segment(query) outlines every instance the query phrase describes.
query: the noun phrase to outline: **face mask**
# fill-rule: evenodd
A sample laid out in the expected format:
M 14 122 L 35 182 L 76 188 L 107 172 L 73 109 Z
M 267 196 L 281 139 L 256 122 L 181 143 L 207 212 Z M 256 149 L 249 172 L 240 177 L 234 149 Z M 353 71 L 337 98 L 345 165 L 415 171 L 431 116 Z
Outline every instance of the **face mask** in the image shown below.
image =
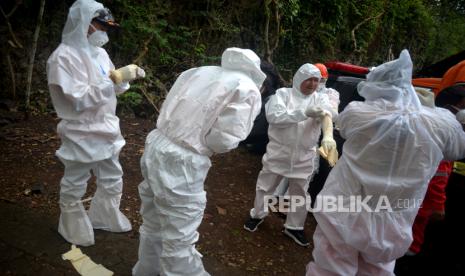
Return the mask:
M 321 90 L 325 88 L 326 88 L 326 79 L 322 78 L 321 78 L 319 82 L 317 90 Z
M 101 47 L 106 44 L 109 40 L 107 33 L 103 31 L 97 30 L 92 24 L 90 25 L 94 30 L 94 32 L 88 36 L 88 40 L 90 44 L 97 47 Z

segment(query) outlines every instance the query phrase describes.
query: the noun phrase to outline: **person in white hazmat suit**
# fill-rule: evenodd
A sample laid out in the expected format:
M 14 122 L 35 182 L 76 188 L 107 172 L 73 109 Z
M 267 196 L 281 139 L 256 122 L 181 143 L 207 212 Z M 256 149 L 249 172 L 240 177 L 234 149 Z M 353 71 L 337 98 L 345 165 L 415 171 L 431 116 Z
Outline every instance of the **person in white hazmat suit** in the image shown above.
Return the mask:
M 62 42 L 49 58 L 47 64 L 48 85 L 53 104 L 58 116 L 61 120 L 57 127 L 57 131 L 61 140 L 61 145 L 56 154 L 64 165 L 64 175 L 60 183 L 60 215 L 58 231 L 68 242 L 86 247 L 94 244 L 93 228 L 116 232 L 125 232 L 131 230 L 130 222 L 119 209 L 122 192 L 122 169 L 118 159 L 119 153 L 125 142 L 120 132 L 119 120 L 115 113 L 117 94 L 122 93 L 129 88 L 128 82 L 144 74 L 143 70 L 133 65 L 116 70 L 106 51 L 101 47 L 109 40 L 105 30 L 118 26 L 113 20 L 111 13 L 101 4 L 92 0 L 78 0 L 70 8 L 67 20 L 62 35 Z M 87 214 L 81 199 L 86 192 L 87 182 L 91 176 L 90 171 L 97 177 L 97 189 Z
M 138 186 L 142 203 L 140 212 L 143 218 L 143 223 L 140 229 L 139 259 L 133 269 L 133 275 L 210 275 L 204 270 L 200 253 L 194 248 L 199 236 L 197 230 L 202 220 L 206 202 L 206 193 L 204 189 L 204 182 L 211 164 L 209 157 L 215 153 L 225 153 L 237 147 L 240 141 L 244 140 L 250 132 L 255 118 L 258 114 L 261 106 L 260 88 L 266 76 L 260 69 L 260 59 L 251 49 L 229 48 L 222 53 L 221 66 L 205 66 L 185 71 L 178 77 L 162 106 L 157 122 L 157 128 L 147 136 L 144 154 L 141 159 L 141 168 L 144 181 Z
M 338 198 L 336 210 L 322 209 L 314 214 L 318 224 L 313 237 L 314 241 L 313 260 L 307 267 L 307 275 L 394 275 L 393 271 L 396 259 L 404 255 L 412 241 L 412 225 L 430 181 L 442 159 L 455 160 L 465 157 L 465 134 L 460 125 L 450 112 L 441 108 L 425 108 L 421 106 L 411 83 L 413 65 L 407 50 L 403 50 L 398 59 L 383 64 L 373 69 L 367 76 L 367 80 L 358 85 L 359 94 L 365 98 L 365 102 L 351 102 L 338 117 L 336 123 L 340 128 L 340 133 L 346 140 L 341 158 L 331 172 L 320 194 L 321 200 Z
M 319 69 L 321 74 L 321 78 L 319 82 L 318 87 L 316 92 L 319 93 L 327 94 L 330 102 L 333 109 L 333 114 L 338 114 L 338 110 L 340 101 L 339 93 L 336 89 L 326 87 L 326 83 L 329 76 L 327 69 L 325 65 L 321 63 L 316 63 L 315 66 Z M 287 191 L 288 189 L 288 182 L 285 177 L 280 183 L 273 194 L 273 195 L 278 196 L 288 195 Z M 317 194 L 321 190 L 322 186 L 317 187 L 313 187 Z M 321 160 L 319 165 L 313 169 L 321 172 Z M 314 199 L 312 193 L 312 184 L 309 189 L 313 201 Z M 327 164 L 324 168 L 325 170 L 329 170 L 329 166 Z M 337 117 L 332 118 L 333 122 Z M 310 178 L 310 182 L 312 181 Z
M 337 147 L 332 136 L 332 117 L 336 116 L 336 112 L 332 107 L 327 95 L 320 93 L 316 93 L 321 74 L 318 68 L 311 64 L 303 64 L 294 75 L 292 88 L 279 88 L 266 105 L 266 116 L 269 123 L 268 135 L 270 140 L 267 146 L 267 150 L 262 160 L 263 166 L 257 180 L 254 207 L 250 212 L 250 218 L 244 225 L 244 229 L 253 232 L 257 230 L 258 226 L 268 214 L 268 209 L 265 204 L 269 202 L 266 196 L 271 196 L 283 178 L 288 178 L 289 187 L 288 191 L 289 197 L 300 196 L 304 202 L 308 197 L 307 191 L 310 178 L 315 172 L 318 161 L 317 145 L 323 127 L 323 135 L 322 146 L 328 151 Z M 291 203 L 291 210 L 287 213 L 287 217 L 283 232 L 301 246 L 308 246 L 309 243 L 305 237 L 303 229 L 307 213 L 306 204 L 296 206 L 294 211 Z

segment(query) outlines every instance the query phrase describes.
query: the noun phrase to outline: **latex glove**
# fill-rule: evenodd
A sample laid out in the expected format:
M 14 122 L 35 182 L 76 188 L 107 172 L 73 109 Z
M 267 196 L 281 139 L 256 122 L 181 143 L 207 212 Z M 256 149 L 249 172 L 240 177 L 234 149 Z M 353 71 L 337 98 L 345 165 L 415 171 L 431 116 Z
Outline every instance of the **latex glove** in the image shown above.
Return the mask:
M 112 276 L 113 272 L 107 269 L 101 265 L 93 262 L 87 255 L 83 254 L 81 250 L 74 245 L 72 245 L 71 250 L 61 256 L 65 260 L 70 260 L 73 266 L 80 275 L 87 276 Z
M 326 137 L 324 136 L 321 142 L 321 147 L 325 155 L 329 155 L 330 151 L 336 149 L 336 143 L 331 134 L 331 137 Z
M 323 118 L 322 122 L 322 126 L 323 138 L 321 142 L 321 147 L 318 149 L 322 157 L 328 160 L 329 164 L 333 167 L 338 158 L 338 155 L 337 148 L 335 140 L 333 138 L 333 125 L 332 120 L 330 115 L 325 115 Z
M 110 77 L 115 84 L 119 84 L 122 82 L 126 82 L 145 77 L 145 71 L 141 68 L 134 64 L 131 64 L 124 67 L 118 68 L 120 69 L 110 71 Z
M 308 105 L 305 111 L 305 115 L 308 117 L 316 118 L 320 118 L 324 116 L 325 115 L 325 111 L 319 107 L 316 107 L 312 105 Z
M 338 152 L 336 148 L 331 149 L 327 155 L 322 146 L 318 150 L 319 153 L 322 158 L 326 159 L 331 167 L 335 167 L 334 166 L 338 160 Z

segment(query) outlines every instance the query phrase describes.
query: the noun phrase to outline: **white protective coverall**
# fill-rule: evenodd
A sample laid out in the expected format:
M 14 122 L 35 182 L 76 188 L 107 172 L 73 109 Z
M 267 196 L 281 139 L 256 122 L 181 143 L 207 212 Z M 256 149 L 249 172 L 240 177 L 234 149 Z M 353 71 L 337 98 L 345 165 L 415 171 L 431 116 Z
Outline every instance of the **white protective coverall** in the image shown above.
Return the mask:
M 452 114 L 443 108 L 422 108 L 411 84 L 412 64 L 408 51 L 404 49 L 398 59 L 381 65 L 368 74 L 366 81 L 359 84 L 358 91 L 365 98 L 365 102 L 351 102 L 339 116 L 336 123 L 340 128 L 341 136 L 346 139 L 341 158 L 331 172 L 319 196 L 324 197 L 340 197 L 338 204 L 342 204 L 346 211 L 330 211 L 314 212 L 318 225 L 313 237 L 314 241 L 313 261 L 307 267 L 307 275 L 392 275 L 396 259 L 404 255 L 412 241 L 412 225 L 430 181 L 441 159 L 453 160 L 463 158 L 465 154 L 465 134 Z M 349 209 L 351 200 L 357 206 L 354 196 L 360 196 L 362 201 L 371 198 L 366 204 L 369 208 L 362 207 Z
M 209 275 L 204 269 L 199 252 L 194 248 L 199 235 L 197 230 L 202 220 L 206 202 L 206 194 L 204 190 L 204 181 L 211 165 L 209 157 L 214 153 L 224 153 L 236 148 L 240 142 L 248 136 L 261 106 L 260 88 L 266 76 L 260 69 L 260 59 L 253 51 L 236 48 L 227 48 L 222 56 L 221 66 L 207 66 L 191 69 L 182 73 L 175 82 L 163 104 L 157 123 L 157 129 L 153 130 L 147 137 L 144 154 L 141 160 L 141 167 L 144 180 L 138 187 L 142 203 L 141 212 L 143 223 L 140 229 L 139 259 L 133 270 L 133 275 Z
M 333 110 L 332 114 L 336 115 L 332 118 L 333 122 L 337 117 L 339 104 L 340 102 L 340 95 L 338 91 L 332 88 L 327 88 L 326 85 L 326 81 L 322 82 L 321 79 L 318 87 L 317 92 L 320 93 L 328 95 L 329 100 Z M 288 183 L 287 179 L 282 179 L 273 194 L 275 196 L 289 195 L 288 194 Z M 314 169 L 316 173 L 317 168 L 314 168 Z
M 96 11 L 105 7 L 101 4 L 92 0 L 78 0 L 71 6 L 62 35 L 62 42 L 49 58 L 47 64 L 48 84 L 53 104 L 58 116 L 61 120 L 57 128 L 62 144 L 56 154 L 65 166 L 64 175 L 61 181 L 59 233 L 70 243 L 86 246 L 94 244 L 93 228 L 117 232 L 131 231 L 130 221 L 119 211 L 120 200 L 122 193 L 122 169 L 118 159 L 119 153 L 125 142 L 120 132 L 119 119 L 115 114 L 116 104 L 116 94 L 123 92 L 129 88 L 128 82 L 116 86 L 109 78 L 109 73 L 114 67 L 105 49 L 90 45 L 87 38 L 89 25 Z M 92 200 L 88 216 L 81 200 L 86 191 L 87 182 L 90 177 L 90 169 L 97 178 L 97 190 Z
M 317 92 L 320 93 L 328 95 L 329 100 L 334 111 L 332 111 L 336 114 L 338 113 L 338 109 L 340 102 L 340 95 L 338 91 L 332 88 L 327 88 L 326 85 L 326 81 L 324 82 L 320 82 L 319 86 L 318 87 Z M 336 117 L 332 117 L 333 121 L 335 121 Z
M 303 64 L 294 75 L 292 88 L 279 88 L 266 105 L 266 117 L 269 123 L 268 135 L 269 139 L 266 152 L 262 159 L 263 167 L 258 176 L 256 187 L 256 196 L 254 202 L 254 208 L 250 210 L 250 218 L 261 219 L 268 215 L 268 210 L 264 208 L 264 197 L 272 195 L 284 176 L 288 179 L 289 186 L 288 191 L 289 196 L 307 196 L 308 184 L 318 165 L 317 150 L 318 142 L 321 131 L 321 120 L 305 116 L 307 106 L 312 105 L 319 107 L 331 115 L 336 116 L 327 95 L 314 92 L 309 95 L 304 95 L 300 90 L 301 83 L 312 77 L 320 79 L 321 74 L 318 68 L 310 64 Z M 292 230 L 302 230 L 306 219 L 307 211 L 305 205 L 297 208 L 295 212 L 288 213 L 285 227 Z

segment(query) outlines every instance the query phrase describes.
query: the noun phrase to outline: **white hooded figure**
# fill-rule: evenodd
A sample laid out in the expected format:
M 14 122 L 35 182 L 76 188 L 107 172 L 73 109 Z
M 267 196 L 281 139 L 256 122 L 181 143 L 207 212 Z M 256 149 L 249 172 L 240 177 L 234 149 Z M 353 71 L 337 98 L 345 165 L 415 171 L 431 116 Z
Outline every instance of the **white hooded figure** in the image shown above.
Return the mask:
M 58 231 L 68 242 L 83 246 L 88 246 L 94 244 L 93 228 L 116 232 L 125 232 L 131 230 L 130 222 L 119 209 L 122 192 L 122 169 L 118 159 L 121 148 L 126 144 L 120 132 L 119 120 L 115 113 L 117 94 L 122 93 L 130 87 L 127 81 L 117 85 L 108 77 L 114 66 L 105 50 L 101 47 L 108 39 L 105 30 L 118 24 L 113 22 L 111 14 L 103 5 L 92 0 L 78 0 L 70 8 L 67 20 L 62 35 L 62 42 L 49 58 L 47 64 L 48 85 L 53 104 L 58 116 L 61 120 L 57 127 L 57 131 L 61 140 L 61 146 L 56 154 L 65 166 L 64 175 L 60 184 L 60 206 L 61 212 Z M 91 177 L 90 170 L 97 177 L 97 189 L 87 213 L 82 203 L 82 198 L 86 191 L 87 181 Z
M 260 69 L 260 58 L 252 51 L 247 49 L 227 48 L 222 55 L 221 66 L 205 66 L 184 71 L 176 80 L 162 106 L 157 122 L 157 128 L 147 136 L 144 154 L 141 159 L 141 168 L 144 181 L 138 186 L 142 204 L 140 212 L 143 218 L 143 223 L 140 229 L 139 259 L 133 270 L 133 275 L 210 275 L 204 270 L 200 253 L 194 248 L 199 236 L 197 230 L 202 220 L 206 202 L 206 193 L 204 189 L 204 181 L 211 164 L 209 157 L 215 153 L 225 153 L 237 147 L 240 141 L 244 140 L 250 132 L 255 118 L 258 114 L 261 106 L 261 98 L 259 90 L 266 76 Z
M 314 243 L 313 260 L 307 267 L 307 275 L 392 275 L 396 259 L 404 255 L 412 241 L 412 225 L 430 181 L 442 159 L 453 160 L 465 157 L 465 134 L 461 127 L 450 112 L 441 108 L 423 108 L 411 84 L 412 69 L 413 65 L 407 50 L 403 50 L 397 60 L 388 62 L 377 67 L 367 75 L 367 80 L 358 85 L 359 94 L 365 98 L 365 102 L 351 102 L 339 116 L 336 122 L 340 129 L 341 136 L 346 139 L 341 158 L 331 172 L 319 196 L 322 203 L 328 200 L 338 199 L 334 206 L 339 206 L 337 210 L 323 210 L 313 213 L 318 223 L 313 239 Z M 321 203 L 320 209 L 326 205 Z
M 317 168 L 318 162 L 317 148 L 322 126 L 322 118 L 327 115 L 331 117 L 336 115 L 326 94 L 316 92 L 321 75 L 318 68 L 310 64 L 303 64 L 294 75 L 292 88 L 279 88 L 266 105 L 266 117 L 269 123 L 268 135 L 269 139 L 266 152 L 262 159 L 263 167 L 257 179 L 254 207 L 250 212 L 250 219 L 245 223 L 244 228 L 249 231 L 254 232 L 258 226 L 268 214 L 268 209 L 265 205 L 266 197 L 272 195 L 276 188 L 283 178 L 288 178 L 289 187 L 288 192 L 289 196 L 300 196 L 305 199 L 308 195 L 308 183 Z M 304 238 L 303 231 L 307 212 L 305 204 L 296 208 L 295 212 L 289 212 L 286 220 L 284 233 L 294 239 L 299 245 L 308 246 L 308 241 Z M 336 142 L 331 138 L 334 148 Z

